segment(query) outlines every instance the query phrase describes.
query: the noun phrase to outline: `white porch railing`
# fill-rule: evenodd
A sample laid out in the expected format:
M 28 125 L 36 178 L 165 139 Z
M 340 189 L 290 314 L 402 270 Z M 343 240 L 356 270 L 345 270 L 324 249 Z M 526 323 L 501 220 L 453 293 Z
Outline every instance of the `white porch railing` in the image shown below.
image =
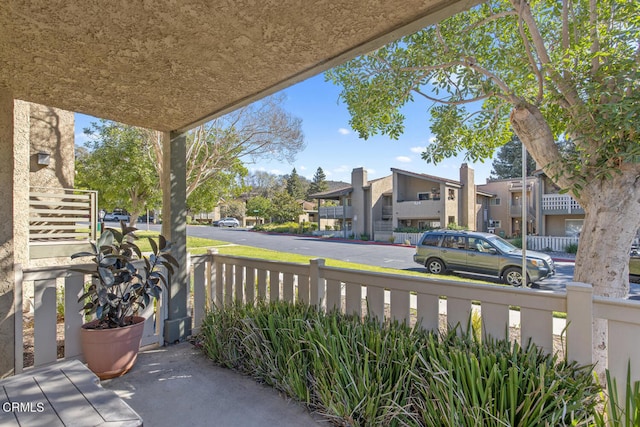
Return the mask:
M 16 282 L 14 298 L 14 310 L 16 314 L 15 333 L 15 363 L 14 370 L 16 374 L 23 372 L 25 324 L 23 319 L 25 286 L 33 286 L 32 314 L 33 318 L 33 366 L 37 367 L 58 361 L 58 339 L 57 322 L 59 313 L 64 316 L 64 327 L 61 338 L 64 349 L 64 359 L 72 359 L 81 358 L 80 329 L 85 320 L 81 311 L 83 304 L 78 302 L 78 298 L 84 293 L 84 284 L 90 281 L 90 277 L 79 272 L 71 271 L 72 267 L 92 268 L 93 264 L 59 266 L 31 268 L 23 270 L 19 264 L 16 268 Z M 141 346 L 163 344 L 163 328 L 168 308 L 164 302 L 165 294 L 163 293 L 156 304 L 146 308 L 142 315 L 147 318 L 144 328 Z
M 393 232 L 394 239 L 394 243 L 399 244 L 403 244 L 408 241 L 411 245 L 418 245 L 419 240 L 423 233 L 411 233 Z
M 546 194 L 542 196 L 542 212 L 545 214 L 554 213 L 573 214 L 583 214 L 584 210 L 578 202 L 574 198 L 567 194 Z
M 579 241 L 579 237 L 559 236 L 527 236 L 527 249 L 539 251 L 546 251 L 565 252 L 568 245 L 577 245 Z
M 606 320 L 609 334 L 607 367 L 622 385 L 630 362 L 632 381 L 640 380 L 640 368 L 637 357 L 640 352 L 640 302 L 594 297 L 590 284 L 568 283 L 565 291 L 554 292 L 458 282 L 454 280 L 426 278 L 351 270 L 325 266 L 323 259 L 311 260 L 309 264 L 288 263 L 221 255 L 212 253 L 190 257 L 193 330 L 197 332 L 207 309 L 213 306 L 222 307 L 233 302 L 251 303 L 256 300 L 299 302 L 361 315 L 367 311 L 375 317 L 419 322 L 426 329 L 438 329 L 441 316 L 446 316 L 446 324 L 466 326 L 473 306 L 480 309 L 483 335 L 507 339 L 510 311 L 517 307 L 520 318 L 520 342 L 525 345 L 530 340 L 547 351 L 553 351 L 553 312 L 566 313 L 565 343 L 567 358 L 588 365 L 592 360 L 592 323 L 595 318 Z M 21 292 L 23 281 L 34 280 L 36 292 L 34 324 L 35 350 L 35 366 L 56 361 L 55 298 L 55 278 L 63 279 L 65 290 L 65 358 L 79 356 L 78 330 L 83 319 L 78 313 L 77 296 L 81 290 L 84 278 L 61 267 L 46 269 L 30 269 L 19 275 L 16 290 L 16 311 L 22 311 Z M 22 371 L 22 320 L 16 324 L 16 372 Z M 150 321 L 156 342 L 162 342 L 161 326 L 164 316 L 156 313 Z

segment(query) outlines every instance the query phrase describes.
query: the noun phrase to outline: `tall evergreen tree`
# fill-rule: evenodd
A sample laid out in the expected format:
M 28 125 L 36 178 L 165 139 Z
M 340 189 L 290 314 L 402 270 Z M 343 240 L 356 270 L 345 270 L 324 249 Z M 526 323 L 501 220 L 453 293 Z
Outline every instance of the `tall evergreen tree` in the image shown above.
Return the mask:
M 286 192 L 290 195 L 295 199 L 304 199 L 304 191 L 303 191 L 301 179 L 297 172 L 295 168 L 294 168 L 291 173 L 286 180 Z
M 496 159 L 494 159 L 492 165 L 493 169 L 491 172 L 490 180 L 502 179 L 517 178 L 522 176 L 522 144 L 518 137 L 514 135 L 511 140 L 498 150 Z M 536 168 L 535 160 L 529 155 L 527 155 L 527 176 L 530 176 Z
M 309 187 L 307 195 L 307 199 L 309 199 L 309 195 L 321 192 L 327 191 L 329 187 L 326 181 L 326 176 L 322 168 L 319 166 Z

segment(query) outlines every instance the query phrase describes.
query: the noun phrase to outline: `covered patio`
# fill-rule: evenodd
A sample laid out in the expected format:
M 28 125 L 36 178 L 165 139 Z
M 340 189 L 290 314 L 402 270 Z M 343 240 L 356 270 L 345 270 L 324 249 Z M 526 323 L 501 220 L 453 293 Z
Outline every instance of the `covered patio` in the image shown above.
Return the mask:
M 164 150 L 163 171 L 163 232 L 175 245 L 175 256 L 182 263 L 168 295 L 168 317 L 165 321 L 164 340 L 170 343 L 183 340 L 190 334 L 191 320 L 186 307 L 187 292 L 185 182 L 185 133 L 195 126 L 266 96 L 478 3 L 474 0 L 447 0 L 298 2 L 292 0 L 260 2 L 227 2 L 187 1 L 129 2 L 69 1 L 62 3 L 38 0 L 27 2 L 3 0 L 0 12 L 0 120 L 0 195 L 4 201 L 0 209 L 0 377 L 12 376 L 16 362 L 16 298 L 17 264 L 23 264 L 29 226 L 27 215 L 21 214 L 28 205 L 29 136 L 22 126 L 25 120 L 24 101 L 91 115 L 162 132 Z
M 170 426 L 186 425 L 195 426 L 246 427 L 257 426 L 306 427 L 330 424 L 318 415 L 311 415 L 304 406 L 286 398 L 269 386 L 257 383 L 251 378 L 215 365 L 189 342 L 174 345 L 141 352 L 135 368 L 123 377 L 102 381 L 103 387 L 114 391 L 140 415 L 146 425 L 153 426 L 165 425 Z

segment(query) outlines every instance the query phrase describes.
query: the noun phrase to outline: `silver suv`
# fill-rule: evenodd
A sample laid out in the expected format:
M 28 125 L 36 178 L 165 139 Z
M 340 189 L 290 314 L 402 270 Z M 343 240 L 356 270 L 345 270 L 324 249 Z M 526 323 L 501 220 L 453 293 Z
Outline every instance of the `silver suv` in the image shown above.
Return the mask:
M 421 237 L 413 257 L 415 262 L 425 266 L 431 274 L 441 274 L 449 270 L 475 273 L 495 276 L 502 279 L 504 283 L 514 286 L 522 286 L 522 251 L 503 239 L 493 234 L 487 233 L 467 231 L 439 230 L 441 231 L 427 231 Z M 555 265 L 550 256 L 546 254 L 527 250 L 527 284 L 539 281 L 555 274 Z

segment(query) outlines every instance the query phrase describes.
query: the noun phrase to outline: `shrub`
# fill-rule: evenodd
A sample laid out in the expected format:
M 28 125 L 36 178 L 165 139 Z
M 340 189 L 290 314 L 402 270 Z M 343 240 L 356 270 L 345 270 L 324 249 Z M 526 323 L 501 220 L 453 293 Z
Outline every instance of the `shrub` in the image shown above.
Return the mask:
M 522 249 L 522 238 L 518 237 L 511 240 L 511 243 L 515 246 Z
M 305 403 L 339 424 L 355 426 L 376 425 L 441 425 L 445 426 L 478 425 L 496 426 L 513 425 L 579 425 L 593 420 L 600 390 L 589 366 L 583 367 L 546 354 L 532 344 L 524 349 L 517 344 L 505 341 L 479 340 L 456 329 L 440 335 L 394 322 L 381 323 L 376 319 L 349 316 L 336 312 L 325 314 L 310 306 L 282 302 L 270 303 L 261 302 L 256 305 L 230 305 L 210 312 L 202 324 L 203 350 L 217 363 L 250 375 Z
M 568 245 L 565 248 L 565 252 L 568 253 L 572 254 L 576 254 L 578 250 L 578 245 L 573 243 Z
M 403 233 L 420 233 L 424 231 L 424 230 L 417 227 L 397 227 L 394 231 L 394 232 Z
M 623 427 L 640 426 L 640 381 L 631 382 L 631 367 L 629 361 L 625 386 L 626 396 L 624 402 L 620 401 L 616 379 L 611 377 L 609 370 L 606 370 L 607 393 L 609 398 L 605 400 L 604 410 L 602 414 L 596 414 L 596 421 L 595 425 L 599 427 Z
M 452 230 L 467 230 L 467 228 L 459 225 L 455 223 L 452 222 L 447 225 L 447 229 Z

